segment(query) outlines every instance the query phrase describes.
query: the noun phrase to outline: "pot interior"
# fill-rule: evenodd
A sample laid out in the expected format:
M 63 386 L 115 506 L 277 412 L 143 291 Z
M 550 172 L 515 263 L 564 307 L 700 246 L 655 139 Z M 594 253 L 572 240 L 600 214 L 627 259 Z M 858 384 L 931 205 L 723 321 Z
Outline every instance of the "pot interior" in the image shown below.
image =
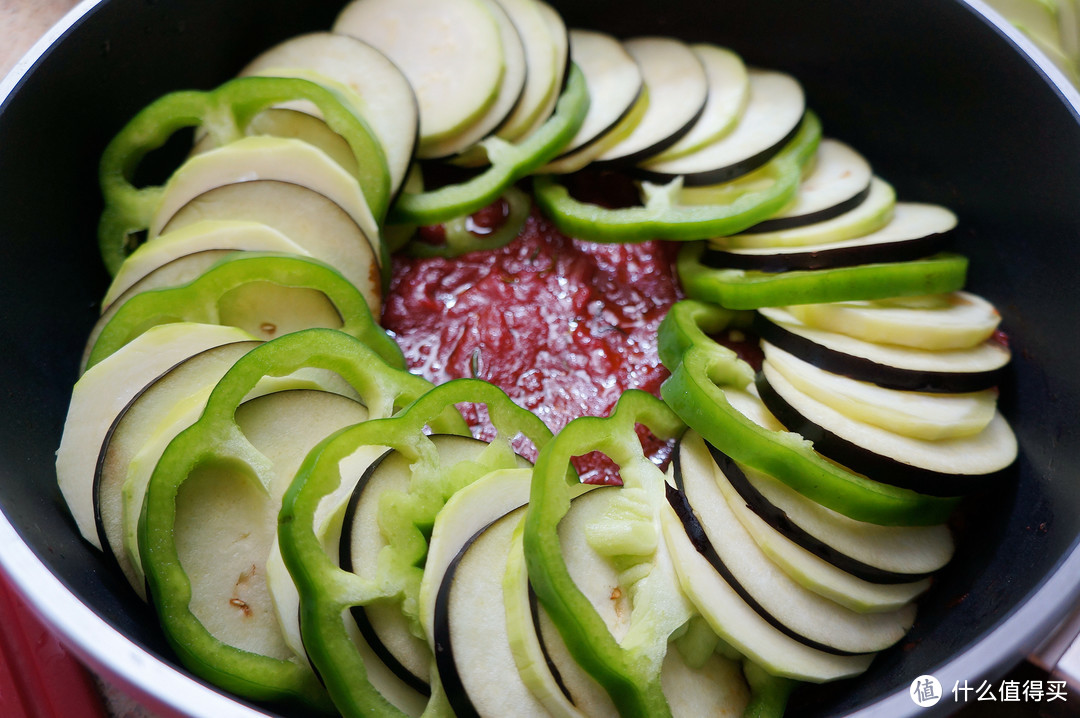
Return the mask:
M 1078 251 L 1080 220 L 1080 130 L 1074 110 L 1001 33 L 960 1 L 896 0 L 871 3 L 738 0 L 666 2 L 660 15 L 654 2 L 555 1 L 570 26 L 599 27 L 619 36 L 666 34 L 731 46 L 751 64 L 786 70 L 802 81 L 828 135 L 846 141 L 863 153 L 904 199 L 949 205 L 962 219 L 958 250 L 971 258 L 968 286 L 1000 307 L 1015 356 L 1000 402 L 1020 440 L 1021 457 L 1003 488 L 969 501 L 957 517 L 959 552 L 921 604 L 918 624 L 903 644 L 881 655 L 864 678 L 798 693 L 791 714 L 825 715 L 865 706 L 890 693 L 905 693 L 911 680 L 966 650 L 1023 603 L 1074 547 L 1080 530 L 1080 433 L 1074 430 L 1080 405 Z M 155 2 L 108 0 L 91 9 L 30 71 L 0 109 L 0 313 L 6 345 L 0 356 L 4 411 L 0 423 L 0 507 L 35 553 L 75 594 L 112 625 L 167 661 L 175 661 L 150 610 L 133 595 L 122 577 L 78 536 L 57 489 L 53 465 L 77 364 L 107 279 L 97 252 L 95 230 L 102 203 L 96 184 L 97 161 L 106 142 L 138 109 L 167 90 L 211 87 L 227 79 L 262 49 L 295 33 L 329 28 L 341 3 L 262 0 Z M 985 648 L 984 670 L 992 672 L 1021 658 Z M 1038 595 L 1049 614 L 1060 613 L 1071 597 Z

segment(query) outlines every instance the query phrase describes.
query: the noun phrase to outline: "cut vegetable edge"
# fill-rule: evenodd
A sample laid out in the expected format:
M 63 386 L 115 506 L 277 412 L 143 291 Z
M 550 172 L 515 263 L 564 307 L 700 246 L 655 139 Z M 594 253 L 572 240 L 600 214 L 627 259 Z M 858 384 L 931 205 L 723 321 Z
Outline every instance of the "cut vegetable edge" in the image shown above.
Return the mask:
M 505 65 L 500 27 L 488 3 L 477 0 L 411 0 L 404 2 L 381 0 L 354 0 L 341 10 L 333 26 L 333 31 L 361 39 L 382 52 L 404 73 L 416 94 L 420 113 L 420 140 L 416 155 L 422 158 L 438 156 L 439 152 L 432 149 L 476 122 L 494 103 L 501 86 Z M 443 30 L 447 25 L 468 32 L 466 37 L 449 35 Z M 457 48 L 462 43 L 475 51 L 461 54 Z
M 328 198 L 347 212 L 374 246 L 380 265 L 385 265 L 384 247 L 380 240 L 379 228 L 359 186 L 349 174 L 318 149 L 299 140 L 267 137 L 246 137 L 224 146 L 191 158 L 174 173 L 166 185 L 149 229 L 149 239 L 157 237 L 168 221 L 185 205 L 200 195 L 219 186 L 255 179 L 276 180 L 302 185 Z
M 639 65 L 650 102 L 641 121 L 627 137 L 594 161 L 610 166 L 625 166 L 635 164 L 670 147 L 688 132 L 704 110 L 707 98 L 708 86 L 704 68 L 695 54 L 682 42 L 667 38 L 650 37 L 629 39 L 623 42 L 624 47 Z
M 1005 419 L 998 413 L 984 431 L 972 437 L 933 442 L 908 438 L 849 419 L 797 391 L 766 363 L 756 382 L 760 394 L 767 407 L 786 426 L 812 442 L 818 452 L 841 464 L 881 482 L 932 496 L 955 496 L 986 490 L 999 481 L 1016 458 L 1018 449 L 1015 436 Z
M 150 382 L 183 359 L 213 346 L 252 339 L 250 335 L 236 328 L 199 324 L 180 323 L 165 325 L 149 330 L 127 345 L 127 350 L 113 355 L 111 361 L 103 362 L 95 369 L 88 370 L 75 385 L 57 457 L 57 482 L 80 532 L 88 542 L 100 549 L 93 508 L 93 481 L 97 457 L 103 440 L 117 415 L 130 400 Z
M 691 432 L 681 438 L 673 464 L 674 489 L 668 489 L 668 499 L 697 549 L 741 599 L 766 621 L 792 639 L 825 653 L 850 656 L 876 652 L 895 644 L 906 634 L 914 619 L 914 607 L 906 603 L 890 611 L 869 613 L 854 611 L 805 587 L 770 559 L 732 510 L 721 488 L 722 476 L 715 476 L 718 470 L 701 436 Z
M 880 238 L 894 238 L 889 229 L 892 224 L 896 202 L 896 193 L 892 186 L 884 180 L 876 176 L 871 179 L 869 193 L 862 201 L 848 211 L 823 220 L 791 228 L 772 231 L 755 231 L 712 239 L 711 243 L 715 248 L 723 250 L 761 250 L 780 251 L 784 248 L 790 248 L 823 245 L 860 238 L 880 232 Z M 936 222 L 928 222 L 928 226 L 939 227 L 938 232 L 945 232 L 952 229 L 956 222 L 954 215 L 943 208 L 935 208 L 935 213 L 943 216 Z M 899 222 L 893 229 L 903 229 L 907 224 Z M 916 230 L 916 236 L 920 236 L 920 230 Z M 897 238 L 904 238 L 901 232 Z
M 553 162 L 557 162 L 592 145 L 611 133 L 634 108 L 643 91 L 644 86 L 639 65 L 616 38 L 602 33 L 574 28 L 570 32 L 570 44 L 571 58 L 581 69 L 585 77 L 591 99 L 589 111 L 582 126 Z
M 498 137 L 500 132 L 510 120 L 526 93 L 529 73 L 528 60 L 523 38 L 511 14 L 512 8 L 496 0 L 481 0 L 487 4 L 499 27 L 504 59 L 504 70 L 494 102 L 480 117 L 467 127 L 437 143 L 425 143 L 422 157 L 427 160 L 452 158 L 451 162 L 465 166 L 483 165 L 485 152 L 479 151 L 478 143 L 489 137 Z M 532 21 L 543 23 L 542 18 L 535 16 Z
M 742 233 L 769 232 L 787 229 L 827 220 L 854 209 L 869 196 L 873 174 L 869 162 L 849 146 L 832 138 L 823 138 L 792 202 L 771 218 L 747 229 Z
M 709 84 L 707 104 L 701 116 L 690 131 L 674 145 L 650 160 L 660 162 L 671 160 L 690 154 L 722 138 L 731 131 L 745 111 L 750 93 L 750 86 L 748 70 L 739 55 L 726 48 L 706 43 L 690 45 L 692 51 L 699 57 L 705 69 Z
M 788 308 L 788 312 L 808 326 L 827 331 L 842 333 L 864 341 L 894 344 L 929 350 L 968 349 L 992 338 L 1002 318 L 992 303 L 970 292 L 958 291 L 948 294 L 871 302 L 797 306 Z
M 163 229 L 160 238 L 172 232 L 206 220 L 239 220 L 257 222 L 272 227 L 300 246 L 304 251 L 334 267 L 363 293 L 373 314 L 379 316 L 382 302 L 383 290 L 378 247 L 345 210 L 328 198 L 309 188 L 293 183 L 273 180 L 252 180 L 217 187 L 195 197 L 177 211 Z M 152 246 L 152 241 L 143 246 Z
M 995 415 L 998 393 L 994 388 L 971 393 L 951 394 L 898 391 L 826 371 L 804 361 L 766 341 L 761 342 L 762 349 L 769 364 L 799 391 L 846 416 L 913 439 L 940 440 L 972 436 L 984 430 Z
M 649 158 L 639 164 L 634 173 L 646 180 L 657 183 L 667 183 L 681 176 L 684 185 L 689 187 L 719 184 L 744 175 L 764 165 L 792 140 L 798 131 L 806 111 L 805 98 L 799 83 L 784 73 L 753 70 L 749 73 L 750 95 L 745 109 L 736 124 L 730 132 L 693 152 L 674 159 L 662 161 Z
M 972 392 L 994 387 L 1000 383 L 1011 356 L 1008 349 L 994 342 L 986 342 L 972 349 L 948 352 L 932 352 L 885 346 L 807 327 L 786 311 L 775 307 L 759 308 L 754 320 L 754 330 L 759 336 L 805 361 L 827 371 L 897 390 L 933 392 Z
M 318 32 L 293 37 L 263 52 L 244 67 L 238 76 L 257 74 L 275 76 L 279 71 L 300 69 L 317 72 L 341 83 L 356 93 L 359 100 L 356 109 L 373 129 L 385 152 L 391 175 L 391 197 L 395 196 L 403 183 L 414 154 L 419 135 L 419 108 L 411 85 L 399 68 L 379 50 L 357 38 L 338 33 Z
M 662 509 L 661 518 L 665 540 L 671 551 L 681 586 L 717 635 L 741 653 L 771 674 L 817 683 L 855 676 L 866 670 L 874 656 L 837 656 L 814 649 L 787 636 L 771 625 L 747 605 L 695 547 L 675 510 L 668 505 Z

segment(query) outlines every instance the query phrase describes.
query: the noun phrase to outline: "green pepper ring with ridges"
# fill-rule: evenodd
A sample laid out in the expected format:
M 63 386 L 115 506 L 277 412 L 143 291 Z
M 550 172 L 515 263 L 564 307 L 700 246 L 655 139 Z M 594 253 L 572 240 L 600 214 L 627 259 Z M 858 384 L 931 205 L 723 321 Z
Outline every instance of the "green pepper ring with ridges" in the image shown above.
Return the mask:
M 454 218 L 444 223 L 445 242 L 441 244 L 434 244 L 422 241 L 415 238 L 405 245 L 404 252 L 408 255 L 418 257 L 444 257 L 451 258 L 474 251 L 495 250 L 508 244 L 519 236 L 529 215 L 532 205 L 531 198 L 517 187 L 509 187 L 502 197 L 506 210 L 503 223 L 486 234 L 481 234 L 472 227 L 471 216 Z
M 945 521 L 955 504 L 955 500 L 924 496 L 911 491 L 882 484 L 853 473 L 824 459 L 814 451 L 811 444 L 797 434 L 765 430 L 743 415 L 730 404 L 724 393 L 724 386 L 743 389 L 753 383 L 754 371 L 731 350 L 715 342 L 707 335 L 718 333 L 728 326 L 734 315 L 731 311 L 694 300 L 685 300 L 675 305 L 661 324 L 658 341 L 661 360 L 673 375 L 660 387 L 664 400 L 683 420 L 710 443 L 740 462 L 773 476 L 821 504 L 853 519 L 886 525 L 931 525 Z
M 921 259 L 898 262 L 888 262 L 827 269 L 801 270 L 772 273 L 739 269 L 717 269 L 706 266 L 700 261 L 705 248 L 705 243 L 686 244 L 680 251 L 677 263 L 679 277 L 688 296 L 732 309 L 744 310 L 787 305 L 880 299 L 902 296 L 936 294 L 958 290 L 964 285 L 968 263 L 966 257 L 950 253 L 942 253 Z
M 174 530 L 177 519 L 177 497 L 182 486 L 192 474 L 204 467 L 223 467 L 240 472 L 266 487 L 271 468 L 266 458 L 251 447 L 233 418 L 236 408 L 263 377 L 287 375 L 307 366 L 336 372 L 357 390 L 371 417 L 389 417 L 431 389 L 430 382 L 384 363 L 375 353 L 353 337 L 334 330 L 314 329 L 290 334 L 257 347 L 237 361 L 213 391 L 199 420 L 181 433 L 167 446 L 151 478 L 139 524 L 139 543 L 150 594 L 168 639 L 184 664 L 196 674 L 232 692 L 253 700 L 290 703 L 326 711 L 331 707 L 315 674 L 301 663 L 256 654 L 220 642 L 191 611 L 192 583 L 180 561 Z M 430 419 L 431 428 L 452 433 L 468 431 L 460 416 L 452 407 Z
M 667 480 L 659 469 L 643 455 L 637 428 L 640 423 L 660 439 L 673 440 L 682 434 L 687 425 L 659 399 L 643 391 L 630 390 L 624 393 L 609 417 L 582 417 L 569 423 L 538 456 L 523 531 L 524 552 L 530 582 L 541 605 L 556 626 L 566 646 L 578 664 L 606 690 L 621 716 L 654 718 L 672 714 L 661 685 L 661 667 L 671 634 L 663 629 L 680 612 L 671 606 L 642 606 L 641 624 L 652 624 L 652 628 L 637 626 L 633 648 L 624 648 L 611 633 L 595 606 L 575 583 L 564 556 L 557 527 L 570 508 L 572 492 L 578 482 L 570 468 L 571 458 L 599 450 L 619 466 L 626 488 L 648 495 L 647 502 L 655 513 L 666 503 Z M 749 664 L 743 670 L 753 672 L 752 695 L 744 715 L 780 715 L 792 682 L 758 673 Z M 633 587 L 633 601 L 663 600 L 666 593 L 639 587 L 652 574 L 668 579 L 667 570 L 652 570 Z M 658 527 L 659 513 L 651 519 Z M 657 540 L 663 544 L 657 527 Z
M 807 112 L 798 132 L 791 142 L 759 171 L 773 180 L 766 188 L 747 191 L 729 203 L 713 205 L 677 205 L 676 198 L 682 184 L 677 180 L 662 187 L 654 187 L 644 206 L 612 209 L 574 199 L 566 187 L 547 174 L 534 177 L 534 195 L 540 207 L 564 234 L 595 242 L 638 242 L 652 239 L 695 240 L 737 232 L 752 226 L 780 211 L 793 197 L 800 183 L 803 166 L 813 156 L 821 136 L 821 123 L 812 112 Z
M 436 224 L 477 211 L 494 201 L 509 187 L 517 181 L 531 174 L 556 156 L 573 137 L 584 120 L 590 101 L 584 78 L 579 68 L 572 65 L 569 71 L 566 87 L 559 99 L 554 114 L 533 133 L 515 145 L 493 136 L 479 143 L 487 152 L 491 165 L 472 179 L 433 190 L 417 193 L 403 191 L 390 212 L 390 224 Z
M 640 422 L 661 440 L 674 439 L 685 429 L 684 423 L 655 397 L 640 391 L 623 393 L 609 418 L 583 417 L 569 423 L 539 456 L 535 465 L 529 505 L 525 519 L 523 541 L 530 582 L 538 599 L 558 629 L 567 647 L 579 665 L 605 688 L 622 716 L 670 716 L 670 710 L 660 685 L 660 669 L 667 637 L 663 636 L 665 646 L 649 645 L 632 652 L 620 646 L 591 602 L 576 585 L 567 567 L 557 530 L 559 522 L 569 509 L 572 487 L 577 481 L 571 469 L 570 458 L 599 450 L 622 468 L 647 463 L 634 427 Z M 663 475 L 653 465 L 656 480 L 663 483 Z M 624 475 L 624 486 L 630 484 Z
M 245 136 L 243 129 L 261 111 L 275 104 L 301 99 L 313 102 L 323 114 L 326 123 L 348 142 L 358 162 L 361 188 L 374 217 L 385 216 L 390 190 L 389 172 L 382 148 L 365 121 L 332 91 L 307 80 L 292 78 L 245 77 L 228 81 L 211 92 L 179 91 L 163 96 L 140 111 L 111 141 L 102 155 L 99 178 L 106 205 L 98 227 L 99 248 L 109 274 L 115 274 L 126 255 L 134 249 L 133 238 L 148 228 L 163 193 L 162 186 L 135 187 L 132 182 L 139 164 L 147 153 L 162 146 L 178 130 L 189 127 L 202 127 L 212 135 L 218 146 Z
M 429 482 L 418 482 L 415 469 L 410 496 L 422 486 L 430 491 L 417 496 L 415 523 L 404 527 L 400 545 L 389 544 L 389 562 L 414 574 L 428 546 L 420 528 L 433 517 L 457 487 L 445 486 L 433 445 L 422 430 L 437 417 L 462 402 L 484 404 L 502 442 L 521 434 L 541 450 L 551 439 L 551 433 L 539 418 L 516 405 L 496 386 L 476 379 L 458 379 L 439 386 L 421 397 L 404 412 L 392 418 L 369 421 L 341 431 L 327 439 L 310 453 L 285 495 L 279 520 L 281 554 L 301 595 L 301 630 L 307 652 L 339 710 L 346 716 L 368 715 L 403 716 L 370 682 L 365 665 L 341 618 L 347 608 L 381 598 L 403 589 L 395 584 L 388 589 L 384 581 L 367 581 L 340 568 L 326 552 L 316 529 L 316 513 L 325 497 L 338 491 L 344 480 L 338 467 L 341 461 L 363 447 L 388 446 L 400 452 L 426 473 Z M 437 686 L 432 686 L 433 700 L 440 700 Z
M 222 323 L 220 301 L 232 291 L 261 283 L 273 286 L 318 292 L 333 307 L 341 321 L 340 330 L 361 339 L 383 359 L 397 366 L 403 366 L 404 361 L 397 345 L 377 324 L 359 291 L 333 268 L 312 258 L 286 254 L 257 252 L 235 252 L 227 255 L 195 280 L 180 286 L 146 291 L 132 297 L 90 335 L 94 343 L 87 362 L 88 369 L 151 326 L 181 320 L 213 324 Z

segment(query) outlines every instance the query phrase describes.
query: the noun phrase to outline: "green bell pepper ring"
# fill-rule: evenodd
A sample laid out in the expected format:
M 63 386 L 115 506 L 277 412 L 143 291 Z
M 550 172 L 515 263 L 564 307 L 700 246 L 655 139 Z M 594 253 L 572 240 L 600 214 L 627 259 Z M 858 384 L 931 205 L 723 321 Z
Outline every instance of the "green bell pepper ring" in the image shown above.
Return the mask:
M 877 482 L 828 461 L 814 451 L 811 443 L 795 433 L 765 429 L 736 410 L 726 397 L 724 387 L 744 390 L 754 379 L 754 371 L 731 350 L 713 341 L 708 335 L 722 331 L 736 314 L 729 310 L 693 300 L 684 300 L 675 304 L 662 322 L 658 331 L 659 354 L 662 362 L 672 373 L 661 387 L 661 394 L 669 406 L 691 427 L 710 443 L 736 460 L 777 478 L 814 501 L 853 519 L 884 525 L 932 525 L 944 522 L 957 502 L 953 499 L 931 497 Z
M 303 662 L 259 654 L 228 644 L 216 636 L 193 614 L 193 586 L 181 560 L 175 533 L 178 519 L 177 501 L 183 484 L 201 469 L 225 468 L 251 480 L 256 490 L 273 502 L 270 490 L 274 470 L 268 459 L 251 445 L 234 420 L 237 408 L 264 377 L 284 377 L 309 366 L 336 372 L 357 391 L 371 417 L 388 417 L 429 390 L 430 382 L 389 365 L 358 340 L 335 330 L 313 329 L 286 335 L 259 346 L 239 359 L 216 385 L 199 420 L 176 436 L 163 453 L 149 482 L 139 523 L 139 545 L 150 595 L 171 646 L 189 670 L 225 689 L 252 700 L 279 702 L 327 711 L 333 708 L 314 672 Z M 463 431 L 467 429 L 459 414 L 451 409 L 431 421 L 431 425 L 445 431 Z
M 521 434 L 541 449 L 549 442 L 552 433 L 537 416 L 513 403 L 498 387 L 478 379 L 457 379 L 436 387 L 394 418 L 368 421 L 342 430 L 312 450 L 286 493 L 279 518 L 280 545 L 283 559 L 300 592 L 301 632 L 309 656 L 339 710 L 346 716 L 404 716 L 369 682 L 364 662 L 342 620 L 348 609 L 378 599 L 416 600 L 427 552 L 427 534 L 439 510 L 456 490 L 494 469 L 513 467 L 516 461 L 508 441 Z M 316 528 L 316 515 L 328 495 L 348 495 L 360 476 L 342 475 L 341 462 L 366 447 L 388 447 L 401 453 L 411 464 L 413 472 L 408 493 L 380 503 L 380 514 L 394 514 L 393 529 L 382 528 L 387 542 L 378 558 L 378 573 L 373 581 L 344 570 L 328 555 Z M 437 450 L 423 429 L 459 403 L 483 403 L 498 434 L 489 457 L 466 466 L 441 466 Z
M 738 269 L 719 269 L 706 266 L 701 261 L 705 243 L 693 243 L 682 248 L 677 259 L 677 272 L 687 296 L 733 309 L 755 309 L 764 307 L 879 299 L 901 296 L 947 293 L 963 288 L 969 260 L 959 255 L 944 252 L 921 260 L 861 265 L 828 269 L 790 271 L 773 273 Z
M 185 285 L 142 292 L 125 302 L 102 326 L 87 360 L 87 368 L 99 362 L 152 326 L 179 321 L 221 324 L 221 299 L 233 289 L 255 283 L 271 283 L 278 286 L 317 290 L 330 301 L 341 320 L 340 330 L 361 339 L 388 363 L 400 367 L 405 364 L 400 348 L 376 322 L 359 290 L 330 266 L 312 258 L 286 254 L 255 252 L 234 252 L 226 256 L 200 276 Z
M 785 678 L 774 676 L 750 661 L 743 660 L 743 673 L 751 689 L 751 696 L 750 701 L 744 710 L 742 718 L 782 718 L 791 692 L 797 686 L 798 682 Z
M 540 207 L 562 232 L 568 235 L 595 242 L 638 242 L 652 239 L 695 240 L 736 233 L 770 217 L 784 207 L 794 196 L 802 177 L 803 166 L 814 155 L 821 137 L 821 123 L 813 113 L 808 112 L 795 138 L 758 172 L 773 179 L 765 187 L 740 193 L 728 204 L 682 205 L 677 202 L 682 182 L 678 180 L 662 187 L 646 185 L 648 195 L 644 206 L 612 209 L 575 200 L 564 185 L 559 184 L 552 176 L 542 175 L 534 178 L 534 194 Z
M 414 240 L 407 244 L 405 250 L 408 255 L 419 257 L 440 257 L 453 258 L 469 252 L 498 249 L 510 243 L 519 235 L 529 215 L 531 208 L 531 200 L 528 195 L 515 187 L 509 187 L 502 196 L 508 207 L 507 215 L 503 224 L 485 235 L 479 235 L 469 228 L 469 216 L 455 218 L 444 223 L 445 243 L 440 245 Z
M 531 174 L 556 156 L 578 131 L 587 113 L 590 99 L 583 75 L 578 67 L 571 65 L 566 87 L 557 104 L 554 114 L 535 132 L 516 145 L 493 136 L 482 142 L 491 163 L 489 168 L 467 181 L 420 193 L 402 192 L 390 211 L 390 222 L 394 224 L 433 225 L 475 212 L 493 202 L 517 181 Z
M 605 622 L 591 602 L 576 585 L 565 563 L 557 527 L 570 508 L 571 488 L 578 483 L 571 469 L 571 458 L 593 451 L 603 452 L 619 466 L 625 488 L 656 494 L 663 501 L 665 480 L 661 471 L 645 457 L 635 428 L 641 423 L 662 440 L 676 439 L 686 427 L 680 418 L 652 395 L 635 389 L 623 393 L 609 418 L 583 417 L 570 422 L 538 456 L 524 526 L 524 548 L 530 583 L 577 663 L 604 687 L 622 716 L 659 717 L 671 715 L 661 687 L 660 670 L 670 634 L 686 621 L 684 617 L 666 633 L 662 631 L 633 646 L 622 646 L 611 634 Z M 667 608 L 642 606 L 642 614 L 668 614 Z
M 107 270 L 114 275 L 125 257 L 134 249 L 133 238 L 148 228 L 163 193 L 163 186 L 135 187 L 132 183 L 136 168 L 147 153 L 162 146 L 178 130 L 189 127 L 201 127 L 208 131 L 219 146 L 243 137 L 246 127 L 259 112 L 273 105 L 295 100 L 309 100 L 318 107 L 329 127 L 346 140 L 358 162 L 360 186 L 373 215 L 378 219 L 385 216 L 390 196 L 390 182 L 385 155 L 380 143 L 362 118 L 334 91 L 307 80 L 295 78 L 245 77 L 231 80 L 211 91 L 180 91 L 165 95 L 143 109 L 114 137 L 103 153 L 99 171 L 99 178 L 105 206 L 98 228 L 99 247 Z

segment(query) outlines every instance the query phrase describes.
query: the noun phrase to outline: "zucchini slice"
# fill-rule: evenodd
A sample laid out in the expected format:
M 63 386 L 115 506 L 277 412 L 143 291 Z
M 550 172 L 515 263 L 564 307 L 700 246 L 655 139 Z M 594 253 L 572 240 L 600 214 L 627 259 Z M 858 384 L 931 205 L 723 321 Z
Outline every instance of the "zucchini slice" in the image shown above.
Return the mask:
M 947 294 L 873 301 L 805 305 L 789 307 L 787 311 L 805 324 L 822 330 L 840 333 L 870 342 L 894 344 L 929 350 L 946 350 L 970 348 L 990 339 L 1001 321 L 1001 316 L 990 302 L 974 294 L 960 291 Z
M 87 541 L 99 549 L 103 548 L 97 530 L 94 507 L 94 480 L 97 458 L 107 433 L 121 411 L 148 384 L 180 361 L 214 346 L 253 338 L 238 328 L 186 323 L 174 323 L 151 328 L 105 360 L 87 370 L 74 386 L 56 461 L 56 468 L 59 487 L 80 532 Z
M 352 149 L 344 138 L 336 133 L 318 116 L 313 104 L 304 102 L 311 107 L 310 113 L 281 107 L 271 107 L 254 116 L 244 129 L 244 136 L 269 136 L 299 139 L 320 149 L 356 179 L 360 180 L 360 168 Z M 196 155 L 221 146 L 214 136 L 208 132 L 197 139 L 189 154 Z M 304 77 L 323 84 L 329 84 L 324 78 Z

